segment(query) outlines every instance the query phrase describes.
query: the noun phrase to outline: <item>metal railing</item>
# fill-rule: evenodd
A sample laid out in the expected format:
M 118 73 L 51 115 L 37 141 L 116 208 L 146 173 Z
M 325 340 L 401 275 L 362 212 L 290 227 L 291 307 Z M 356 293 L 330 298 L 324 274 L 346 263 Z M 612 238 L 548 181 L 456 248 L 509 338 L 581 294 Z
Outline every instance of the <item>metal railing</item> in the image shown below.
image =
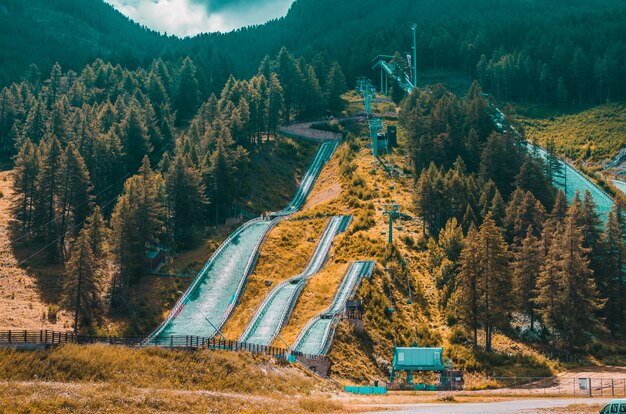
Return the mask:
M 481 390 L 472 391 L 472 393 L 486 392 L 490 394 L 529 396 L 550 396 L 554 395 L 588 397 L 626 397 L 626 376 L 610 377 L 592 377 L 582 372 L 580 377 L 567 376 L 547 377 L 490 377 L 480 388 L 486 387 L 485 391 Z M 466 382 L 469 391 L 474 387 Z
M 263 355 L 268 355 L 285 360 L 291 355 L 316 360 L 326 359 L 319 356 L 290 351 L 282 347 L 266 346 L 223 339 L 216 337 L 209 338 L 189 335 L 185 336 L 161 336 L 146 338 L 140 337 L 99 336 L 79 335 L 69 332 L 63 332 L 47 330 L 32 331 L 26 330 L 6 330 L 0 332 L 0 345 L 18 346 L 23 345 L 47 345 L 54 346 L 70 344 L 86 345 L 91 344 L 100 344 L 117 345 L 131 347 L 156 347 L 178 349 L 204 349 L 234 351 L 243 351 Z

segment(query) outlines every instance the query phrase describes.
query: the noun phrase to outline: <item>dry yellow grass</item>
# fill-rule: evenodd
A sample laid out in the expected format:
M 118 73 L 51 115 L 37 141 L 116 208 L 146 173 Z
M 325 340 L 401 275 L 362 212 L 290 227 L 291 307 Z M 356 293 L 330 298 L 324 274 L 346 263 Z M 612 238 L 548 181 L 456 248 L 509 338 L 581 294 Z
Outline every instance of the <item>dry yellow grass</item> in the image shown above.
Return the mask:
M 70 316 L 65 312 L 58 312 L 56 318 L 51 321 L 48 317 L 49 306 L 57 306 L 55 298 L 44 299 L 43 294 L 44 287 L 52 278 L 55 285 L 62 273 L 61 269 L 37 275 L 18 266 L 20 259 L 16 258 L 16 253 L 11 240 L 12 228 L 12 223 L 11 201 L 13 197 L 11 170 L 0 173 L 0 191 L 3 195 L 0 199 L 0 329 L 40 329 L 63 330 L 69 326 Z
M 321 172 L 303 208 L 304 213 L 313 209 L 318 206 L 329 203 L 339 198 L 341 194 L 343 186 L 341 180 L 338 179 L 339 173 L 339 160 L 337 155 L 335 154 Z
M 304 412 L 343 412 L 344 408 L 341 402 L 336 401 L 337 388 L 299 367 L 285 364 L 268 357 L 235 352 L 209 351 L 188 352 L 157 349 L 133 349 L 100 345 L 90 346 L 67 346 L 37 353 L 0 350 L 0 413 L 88 413 L 99 412 L 116 413 L 251 412 L 299 413 Z
M 348 267 L 348 263 L 335 263 L 330 260 L 322 270 L 312 278 L 302 292 L 288 323 L 281 331 L 280 336 L 288 343 L 292 345 L 299 334 L 309 320 L 329 307 L 340 283 Z M 282 341 L 276 340 L 274 346 L 283 346 Z
M 282 221 L 271 231 L 261 248 L 258 262 L 255 271 L 248 279 L 245 289 L 238 305 L 222 330 L 226 337 L 236 339 L 241 335 L 264 299 L 277 284 L 294 276 L 303 271 L 311 257 L 328 220 L 323 218 L 292 221 Z M 269 286 L 265 282 L 272 282 Z

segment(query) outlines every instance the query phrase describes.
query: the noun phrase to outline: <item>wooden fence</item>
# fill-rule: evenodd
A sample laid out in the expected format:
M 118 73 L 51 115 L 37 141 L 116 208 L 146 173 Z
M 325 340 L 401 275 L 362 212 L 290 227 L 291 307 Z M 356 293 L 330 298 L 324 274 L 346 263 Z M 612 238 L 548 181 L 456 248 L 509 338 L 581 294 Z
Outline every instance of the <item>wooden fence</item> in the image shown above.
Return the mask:
M 163 336 L 147 338 L 141 337 L 98 336 L 78 335 L 71 332 L 62 332 L 46 330 L 33 331 L 23 330 L 6 330 L 0 332 L 0 345 L 15 346 L 33 344 L 56 346 L 66 344 L 101 344 L 118 345 L 132 347 L 140 347 L 153 346 L 176 349 L 205 349 L 250 352 L 256 354 L 273 356 L 282 359 L 287 359 L 291 357 L 301 357 L 313 360 L 327 359 L 323 356 L 309 355 L 292 351 L 282 348 L 228 340 L 214 337 L 184 336 Z

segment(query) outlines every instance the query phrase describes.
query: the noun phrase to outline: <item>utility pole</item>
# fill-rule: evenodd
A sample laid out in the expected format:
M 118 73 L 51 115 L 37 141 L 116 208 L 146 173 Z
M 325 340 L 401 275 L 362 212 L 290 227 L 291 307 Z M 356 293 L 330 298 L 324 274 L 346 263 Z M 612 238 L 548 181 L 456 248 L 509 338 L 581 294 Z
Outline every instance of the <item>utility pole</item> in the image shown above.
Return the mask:
M 416 87 L 417 85 L 417 62 L 416 58 L 417 52 L 417 47 L 416 36 L 417 24 L 413 24 L 411 28 L 413 33 L 413 65 L 413 86 Z

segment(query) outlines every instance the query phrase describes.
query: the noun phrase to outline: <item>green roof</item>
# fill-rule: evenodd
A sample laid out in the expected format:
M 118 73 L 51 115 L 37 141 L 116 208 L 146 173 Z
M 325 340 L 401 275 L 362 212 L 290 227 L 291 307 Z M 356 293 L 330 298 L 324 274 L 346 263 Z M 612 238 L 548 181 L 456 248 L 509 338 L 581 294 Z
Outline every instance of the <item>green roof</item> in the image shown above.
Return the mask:
M 397 347 L 394 351 L 394 358 L 393 369 L 399 371 L 405 370 L 426 371 L 443 371 L 445 367 L 442 356 L 443 352 L 443 348 L 401 347 Z

